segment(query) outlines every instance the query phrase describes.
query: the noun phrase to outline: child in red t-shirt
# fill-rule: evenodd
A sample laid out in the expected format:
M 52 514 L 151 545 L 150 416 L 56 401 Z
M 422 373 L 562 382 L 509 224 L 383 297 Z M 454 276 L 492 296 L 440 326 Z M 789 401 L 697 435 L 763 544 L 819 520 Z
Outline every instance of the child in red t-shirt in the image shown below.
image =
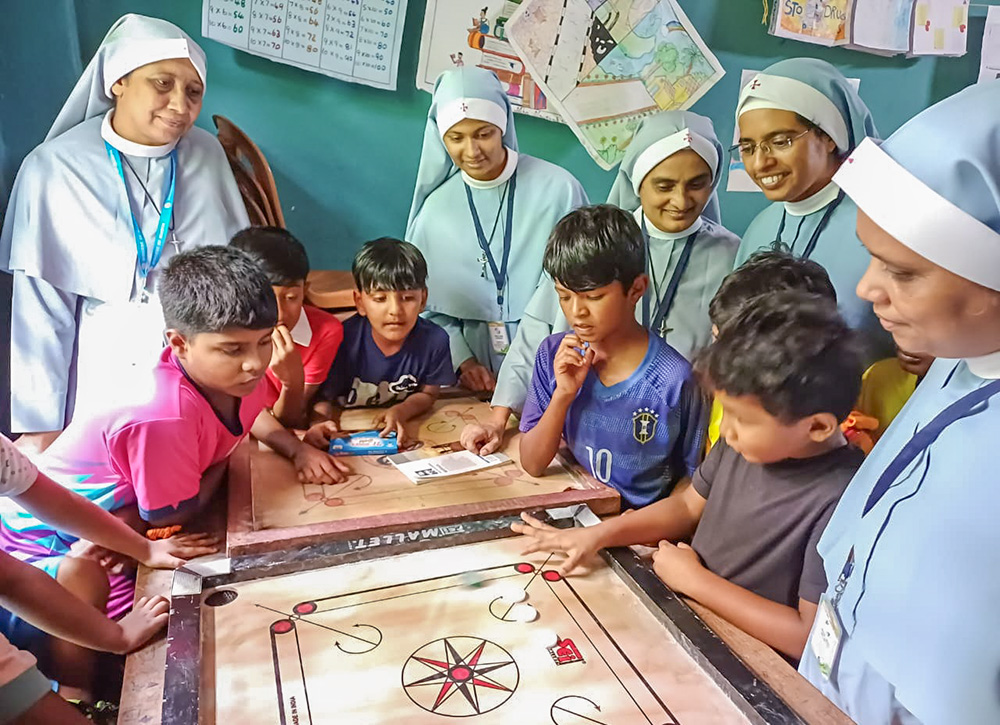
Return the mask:
M 267 373 L 267 392 L 265 403 L 281 423 L 290 427 L 304 426 L 309 405 L 317 390 L 327 376 L 344 336 L 342 324 L 336 317 L 317 308 L 304 305 L 306 279 L 310 270 L 306 251 L 302 244 L 286 230 L 276 227 L 251 227 L 236 234 L 229 244 L 249 254 L 257 263 L 268 277 L 277 299 L 279 319 L 272 335 L 273 349 L 271 361 Z

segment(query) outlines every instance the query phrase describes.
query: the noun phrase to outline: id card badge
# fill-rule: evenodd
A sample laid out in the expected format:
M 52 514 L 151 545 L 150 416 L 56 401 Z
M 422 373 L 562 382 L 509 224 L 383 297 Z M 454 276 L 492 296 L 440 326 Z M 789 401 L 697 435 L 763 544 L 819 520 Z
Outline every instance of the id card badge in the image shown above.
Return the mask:
M 831 602 L 824 593 L 820 600 L 815 621 L 809 639 L 809 648 L 824 679 L 829 681 L 833 673 L 842 644 L 843 628 L 840 616 Z
M 489 322 L 488 325 L 493 353 L 504 355 L 509 351 L 510 343 L 506 323 L 502 322 Z

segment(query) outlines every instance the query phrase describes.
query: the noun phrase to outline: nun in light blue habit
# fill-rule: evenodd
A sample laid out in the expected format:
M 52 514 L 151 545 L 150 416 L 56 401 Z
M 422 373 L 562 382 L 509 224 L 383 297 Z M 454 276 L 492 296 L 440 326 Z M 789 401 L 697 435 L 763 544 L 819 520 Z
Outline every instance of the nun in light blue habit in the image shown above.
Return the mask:
M 468 367 L 482 366 L 479 379 L 490 382 L 475 389 L 490 389 L 529 300 L 542 274 L 542 257 L 549 232 L 564 215 L 588 202 L 583 188 L 571 174 L 552 163 L 519 153 L 511 105 L 497 77 L 491 72 L 475 66 L 447 70 L 437 80 L 427 120 L 415 190 L 405 238 L 420 249 L 428 263 L 427 318 L 442 326 L 449 334 L 453 364 L 463 374 Z M 453 127 L 469 119 L 494 125 L 502 136 L 502 147 L 496 146 L 502 166 L 494 178 L 482 179 L 484 168 L 460 168 L 449 154 L 444 138 Z M 458 158 L 465 165 L 465 154 Z
M 113 25 L 57 117 L 44 142 L 26 157 L 15 180 L 0 239 L 0 269 L 13 274 L 11 367 L 11 423 L 14 432 L 36 433 L 61 431 L 71 416 L 121 393 L 154 365 L 163 346 L 163 320 L 155 289 L 157 275 L 174 253 L 205 244 L 226 244 L 232 234 L 249 224 L 246 211 L 222 148 L 213 135 L 194 127 L 169 139 L 177 120 L 200 110 L 200 93 L 184 111 L 176 98 L 147 107 L 150 98 L 173 92 L 173 76 L 162 73 L 129 85 L 116 83 L 143 66 L 178 59 L 190 61 L 203 92 L 206 78 L 205 56 L 201 48 L 182 30 L 163 20 L 128 14 Z M 116 104 L 130 112 L 122 117 L 143 119 L 163 140 L 151 146 L 146 138 L 126 137 L 123 124 L 115 120 Z
M 970 87 L 917 115 L 882 144 L 864 140 L 834 178 L 859 208 L 858 234 L 873 258 L 858 288 L 901 347 L 938 358 L 850 483 L 818 545 L 829 585 L 800 664 L 800 671 L 853 719 L 866 725 L 995 725 L 1000 719 L 1000 451 L 1000 81 Z
M 867 256 L 858 242 L 855 230 L 856 207 L 831 179 L 841 162 L 865 137 L 879 138 L 872 115 L 851 83 L 833 65 L 817 59 L 796 58 L 779 61 L 754 77 L 741 92 L 736 113 L 742 143 L 732 149 L 735 158 L 744 162 L 749 175 L 773 203 L 758 214 L 745 231 L 736 260 L 737 267 L 757 251 L 781 243 L 793 253 L 820 263 L 827 271 L 836 290 L 840 309 L 851 326 L 861 331 L 870 358 L 884 352 L 892 354 L 888 339 L 873 316 L 870 307 L 855 296 L 855 287 L 867 264 Z M 826 143 L 830 146 L 829 162 L 817 166 L 809 146 Z M 768 110 L 787 113 L 767 115 Z M 770 152 L 760 147 L 763 140 Z
M 685 111 L 666 111 L 643 119 L 629 146 L 609 195 L 608 202 L 633 213 L 647 240 L 647 272 L 651 279 L 645 298 L 636 308 L 636 317 L 689 359 L 712 339 L 708 307 L 723 278 L 731 271 L 740 239 L 721 225 L 716 190 L 725 156 L 709 118 Z M 534 365 L 535 351 L 547 335 L 569 329 L 551 279 L 544 277 L 530 303 L 500 373 L 492 406 L 521 410 Z M 679 175 L 663 163 L 685 152 L 696 155 L 702 162 Z M 677 224 L 668 209 L 691 209 L 690 219 Z M 697 184 L 697 190 L 679 188 Z M 672 197 L 678 190 L 683 197 Z

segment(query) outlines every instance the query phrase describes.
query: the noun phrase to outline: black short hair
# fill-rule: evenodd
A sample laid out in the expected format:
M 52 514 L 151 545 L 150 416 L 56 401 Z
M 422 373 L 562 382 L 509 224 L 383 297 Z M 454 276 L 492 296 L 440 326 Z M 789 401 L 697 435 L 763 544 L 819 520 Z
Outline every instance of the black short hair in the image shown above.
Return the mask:
M 277 323 L 278 313 L 276 299 L 269 280 L 251 256 L 236 248 L 225 246 L 205 246 L 176 255 L 170 261 L 158 282 L 158 290 L 167 329 L 175 329 L 186 335 L 220 332 L 230 328 L 261 330 L 273 327 Z
M 721 331 L 716 341 L 701 353 L 696 362 L 696 369 L 709 386 L 733 396 L 754 395 L 767 412 L 785 423 L 791 423 L 813 414 L 830 413 L 842 422 L 851 411 L 859 394 L 863 369 L 862 354 L 857 338 L 838 312 L 835 304 L 828 297 L 797 291 L 783 291 L 757 297 L 741 309 Z
M 427 263 L 419 249 L 411 243 L 390 237 L 382 237 L 365 243 L 355 257 L 352 267 L 352 272 L 357 289 L 362 292 L 383 291 L 426 290 Z
M 578 208 L 565 216 L 556 224 L 549 237 L 543 259 L 544 270 L 555 281 L 574 292 L 584 292 L 619 281 L 627 291 L 637 277 L 645 272 L 645 245 L 641 229 L 630 214 L 609 203 Z
M 303 283 L 308 276 L 310 269 L 307 253 L 302 243 L 284 228 L 268 226 L 266 227 L 250 227 L 239 232 L 231 239 L 230 245 L 248 253 L 263 270 L 272 286 L 291 286 Z
M 828 274 L 821 265 L 811 260 L 797 257 L 785 251 L 772 249 L 754 253 L 738 268 L 725 277 L 709 306 L 709 316 L 712 324 L 721 330 L 744 306 L 758 296 L 788 290 L 804 292 L 823 296 L 836 303 L 836 293 Z

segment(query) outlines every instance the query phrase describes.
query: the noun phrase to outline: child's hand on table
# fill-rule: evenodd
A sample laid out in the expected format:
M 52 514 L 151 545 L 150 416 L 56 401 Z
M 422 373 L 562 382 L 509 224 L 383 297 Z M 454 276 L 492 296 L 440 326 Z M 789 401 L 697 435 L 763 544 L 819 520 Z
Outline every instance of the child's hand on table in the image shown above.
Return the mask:
M 127 654 L 141 647 L 167 624 L 170 606 L 168 600 L 162 596 L 157 595 L 152 597 L 140 597 L 131 611 L 119 620 L 118 624 L 121 630 L 121 644 L 112 651 L 118 654 Z
M 391 433 L 395 431 L 397 435 L 397 444 L 401 450 L 409 441 L 404 428 L 404 422 L 400 417 L 401 412 L 397 406 L 393 406 L 389 408 L 381 411 L 373 418 L 373 428 L 381 428 L 380 437 L 388 437 Z
M 525 512 L 520 515 L 524 523 L 513 523 L 510 528 L 515 532 L 523 535 L 529 539 L 522 551 L 522 555 L 541 551 L 566 553 L 566 557 L 559 569 L 561 574 L 568 575 L 582 562 L 596 554 L 602 548 L 597 532 L 591 527 L 568 529 L 558 529 L 543 523 Z
M 682 542 L 676 545 L 665 540 L 659 542 L 657 551 L 653 553 L 653 569 L 657 576 L 669 587 L 677 593 L 690 594 L 690 588 L 693 582 L 706 570 L 696 552 L 687 544 Z
M 323 451 L 328 451 L 330 442 L 334 438 L 340 435 L 341 432 L 335 421 L 327 420 L 316 423 L 309 428 L 304 435 L 303 442 L 313 447 Z
M 560 344 L 553 361 L 553 366 L 556 384 L 556 389 L 564 393 L 575 395 L 582 385 L 593 364 L 596 352 L 593 348 L 583 342 L 574 334 L 570 333 L 565 336 Z
M 168 538 L 148 542 L 148 555 L 140 562 L 149 568 L 162 569 L 173 569 L 183 565 L 189 559 L 219 552 L 219 538 L 205 533 L 188 533 L 186 534 L 176 534 Z
M 342 459 L 332 456 L 308 443 L 304 442 L 297 448 L 292 460 L 298 475 L 298 479 L 304 483 L 325 484 L 338 483 L 344 480 L 351 473 L 351 469 Z
M 469 423 L 463 428 L 460 438 L 460 442 L 465 449 L 480 456 L 485 456 L 499 449 L 503 440 L 504 430 L 497 426 L 487 423 Z

